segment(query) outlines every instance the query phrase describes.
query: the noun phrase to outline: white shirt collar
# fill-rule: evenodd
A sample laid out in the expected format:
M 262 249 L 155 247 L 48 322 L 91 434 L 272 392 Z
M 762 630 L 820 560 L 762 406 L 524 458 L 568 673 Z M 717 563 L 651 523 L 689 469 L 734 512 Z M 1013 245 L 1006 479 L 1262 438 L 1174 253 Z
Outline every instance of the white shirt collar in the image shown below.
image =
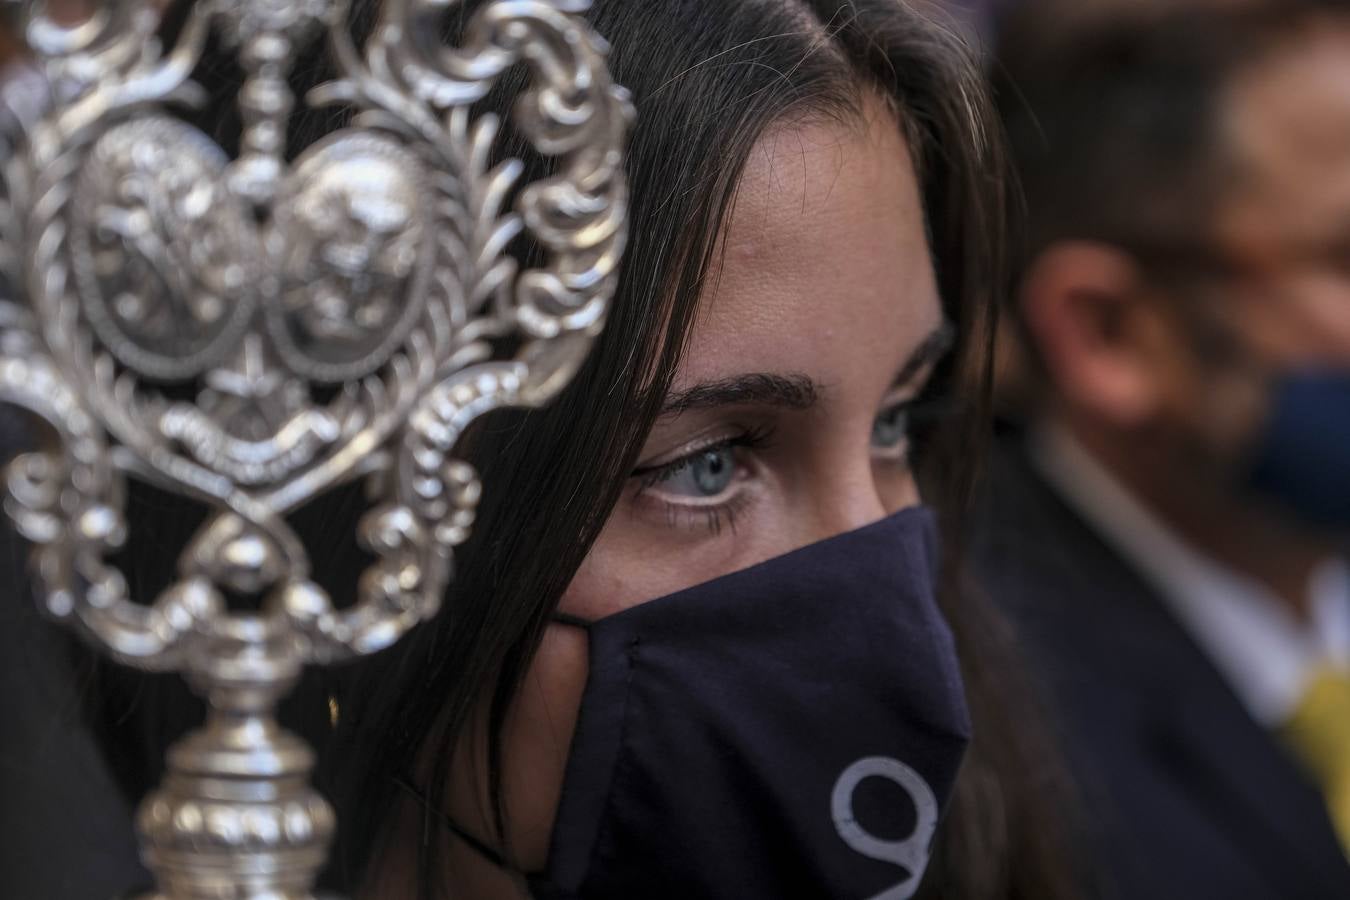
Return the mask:
M 1153 586 L 1258 722 L 1274 729 L 1291 717 L 1313 672 L 1322 664 L 1350 668 L 1350 567 L 1341 559 L 1330 560 L 1318 569 L 1310 585 L 1310 617 L 1304 623 L 1262 584 L 1226 568 L 1190 547 L 1149 512 L 1115 478 L 1063 429 L 1048 427 L 1032 435 L 1031 454 L 1038 469 L 1064 499 Z

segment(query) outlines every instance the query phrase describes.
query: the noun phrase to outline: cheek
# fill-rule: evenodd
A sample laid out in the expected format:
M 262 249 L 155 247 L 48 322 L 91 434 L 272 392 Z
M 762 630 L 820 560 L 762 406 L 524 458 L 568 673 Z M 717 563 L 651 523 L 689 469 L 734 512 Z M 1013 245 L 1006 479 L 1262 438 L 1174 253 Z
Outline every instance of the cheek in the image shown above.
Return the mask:
M 1236 305 L 1236 323 L 1253 349 L 1263 359 L 1278 365 L 1295 365 L 1311 363 L 1331 363 L 1350 366 L 1350 277 L 1328 275 L 1305 275 L 1264 292 L 1255 292 Z
M 512 844 L 526 870 L 542 869 L 547 859 L 553 823 L 556 816 L 567 758 L 586 682 L 588 661 L 587 638 L 582 629 L 555 624 L 549 627 L 504 722 L 502 734 L 503 790 Z
M 1194 353 L 1186 352 L 1170 367 L 1159 367 L 1157 415 L 1152 418 L 1143 454 L 1169 457 L 1173 466 L 1179 465 L 1190 472 L 1192 480 L 1198 484 L 1218 478 L 1225 484 L 1249 443 L 1265 404 L 1265 385 L 1246 368 L 1196 359 Z
M 1287 317 L 1301 324 L 1298 343 L 1291 350 L 1291 356 L 1305 360 L 1312 357 L 1319 361 L 1350 365 L 1350 280 L 1343 276 L 1339 278 L 1328 277 L 1305 285 L 1294 302 L 1293 315 Z
M 752 533 L 735 540 L 707 540 L 707 533 L 683 531 L 664 520 L 652 521 L 650 512 L 644 515 L 627 495 L 616 506 L 561 599 L 558 610 L 592 621 L 627 609 L 646 601 L 671 594 L 766 558 L 760 544 L 772 542 L 772 529 L 764 527 L 765 520 L 774 521 L 768 510 L 760 507 Z
M 874 480 L 877 492 L 885 511 L 888 515 L 921 503 L 922 499 L 912 471 L 909 466 L 893 464 L 876 464 L 875 468 Z

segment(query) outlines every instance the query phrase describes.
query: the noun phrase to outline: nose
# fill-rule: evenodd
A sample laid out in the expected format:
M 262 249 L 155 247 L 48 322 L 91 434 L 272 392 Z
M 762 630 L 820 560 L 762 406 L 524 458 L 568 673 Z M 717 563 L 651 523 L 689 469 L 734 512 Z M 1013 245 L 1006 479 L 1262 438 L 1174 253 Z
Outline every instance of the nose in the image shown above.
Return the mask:
M 863 454 L 861 459 L 852 458 L 847 466 L 838 465 L 828 466 L 814 479 L 807 497 L 811 509 L 804 511 L 802 527 L 810 532 L 802 535 L 805 543 L 812 543 L 867 526 L 885 517 L 889 511 L 887 503 L 877 482 L 869 454 Z

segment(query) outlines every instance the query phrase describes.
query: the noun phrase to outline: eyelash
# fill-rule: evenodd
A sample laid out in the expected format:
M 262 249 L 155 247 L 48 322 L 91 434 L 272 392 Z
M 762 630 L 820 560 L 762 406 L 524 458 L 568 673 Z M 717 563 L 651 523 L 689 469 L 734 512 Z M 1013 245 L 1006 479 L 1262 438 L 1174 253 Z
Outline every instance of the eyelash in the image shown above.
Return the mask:
M 642 497 L 657 485 L 674 477 L 692 464 L 700 455 L 710 452 L 728 450 L 761 450 L 770 444 L 773 435 L 772 428 L 761 427 L 694 447 L 681 456 L 668 462 L 632 470 L 632 477 L 639 479 L 636 497 Z M 738 492 L 725 501 L 715 504 L 680 503 L 661 499 L 669 526 L 691 525 L 690 518 L 699 517 L 710 535 L 717 536 L 727 527 L 735 534 L 735 519 L 751 500 L 744 492 Z M 911 443 L 914 430 L 946 414 L 946 404 L 942 399 L 929 396 L 927 390 L 918 396 L 889 405 L 877 414 L 879 418 L 902 409 L 907 417 Z M 908 460 L 912 451 L 912 445 L 900 459 Z
M 744 449 L 762 449 L 767 446 L 772 435 L 772 430 L 768 428 L 759 428 L 745 431 L 741 433 L 694 447 L 683 455 L 669 462 L 637 469 L 632 472 L 632 476 L 640 479 L 640 489 L 645 490 L 672 478 L 693 463 L 696 458 L 703 454 L 716 451 Z
M 917 433 L 927 431 L 935 424 L 950 415 L 952 405 L 948 398 L 932 391 L 931 387 L 927 387 L 923 392 L 908 399 L 897 401 L 883 407 L 877 415 L 876 420 L 897 412 L 903 413 L 906 421 L 906 440 L 912 445 Z
M 642 497 L 653 487 L 676 476 L 694 462 L 700 455 L 711 452 L 729 450 L 762 450 L 771 444 L 773 433 L 772 428 L 758 427 L 693 448 L 680 457 L 669 462 L 633 470 L 632 477 L 639 478 L 637 496 Z M 724 502 L 713 504 L 680 503 L 661 499 L 669 526 L 681 525 L 680 517 L 699 517 L 710 534 L 717 536 L 725 526 L 734 533 L 736 516 L 750 500 L 744 493 L 737 493 Z
M 724 527 L 728 528 L 734 535 L 736 528 L 736 517 L 751 501 L 745 493 L 741 492 L 733 495 L 728 500 L 716 505 L 695 505 L 681 504 L 666 500 L 661 500 L 667 519 L 667 524 L 672 527 L 682 524 L 689 526 L 687 519 L 697 517 L 702 520 L 701 525 L 714 537 L 720 535 Z M 686 521 L 681 523 L 680 516 L 686 517 Z

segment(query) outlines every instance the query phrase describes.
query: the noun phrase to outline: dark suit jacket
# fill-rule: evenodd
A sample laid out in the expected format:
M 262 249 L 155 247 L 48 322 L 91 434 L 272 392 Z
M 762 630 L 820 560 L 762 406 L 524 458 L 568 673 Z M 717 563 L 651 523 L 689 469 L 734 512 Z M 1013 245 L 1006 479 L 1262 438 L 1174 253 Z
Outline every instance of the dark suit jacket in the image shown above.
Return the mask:
M 981 580 L 1019 629 L 1027 656 L 1049 693 L 1066 754 L 1079 782 L 1108 897 L 1124 900 L 1301 900 L 1350 897 L 1350 864 L 1336 837 L 1319 792 L 1273 736 L 1256 723 L 1148 585 L 1071 511 L 1036 472 L 1019 441 L 1011 437 L 999 448 L 992 463 L 975 561 Z

